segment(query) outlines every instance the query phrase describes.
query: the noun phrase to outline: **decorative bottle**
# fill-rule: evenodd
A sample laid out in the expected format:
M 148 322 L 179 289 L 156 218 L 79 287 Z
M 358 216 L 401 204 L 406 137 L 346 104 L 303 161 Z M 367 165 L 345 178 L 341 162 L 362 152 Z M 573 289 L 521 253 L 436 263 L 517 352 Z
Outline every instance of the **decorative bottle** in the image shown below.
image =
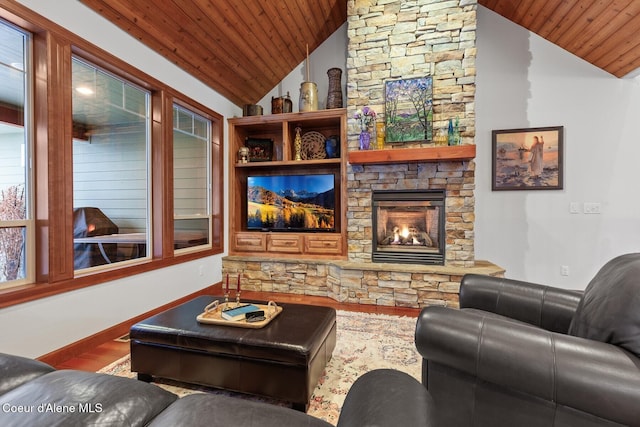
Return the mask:
M 375 148 L 378 149 L 383 149 L 384 147 L 385 135 L 385 122 L 381 120 L 380 120 L 376 122 L 376 144 Z
M 453 120 L 451 119 L 449 119 L 448 126 L 448 130 L 447 134 L 448 140 L 448 145 L 450 146 L 455 145 L 455 138 L 454 133 Z
M 454 145 L 460 145 L 461 141 L 460 129 L 459 124 L 459 118 L 456 118 L 454 126 Z
M 447 129 L 443 128 L 439 128 L 436 137 L 436 146 L 444 146 L 448 145 Z

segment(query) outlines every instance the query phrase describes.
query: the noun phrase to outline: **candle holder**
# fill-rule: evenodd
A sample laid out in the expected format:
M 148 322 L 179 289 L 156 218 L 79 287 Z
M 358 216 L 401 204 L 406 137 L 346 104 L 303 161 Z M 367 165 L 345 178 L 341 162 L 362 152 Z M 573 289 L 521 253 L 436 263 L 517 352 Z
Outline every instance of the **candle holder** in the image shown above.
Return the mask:
M 224 294 L 224 309 L 228 309 L 229 307 L 229 294 L 227 290 Z
M 240 298 L 241 292 L 238 290 L 236 294 L 236 307 L 239 307 L 240 305 Z
M 297 162 L 298 161 L 302 160 L 301 153 L 302 147 L 301 130 L 301 126 L 300 128 L 299 126 L 295 128 L 296 136 L 295 134 L 294 145 L 294 158 Z

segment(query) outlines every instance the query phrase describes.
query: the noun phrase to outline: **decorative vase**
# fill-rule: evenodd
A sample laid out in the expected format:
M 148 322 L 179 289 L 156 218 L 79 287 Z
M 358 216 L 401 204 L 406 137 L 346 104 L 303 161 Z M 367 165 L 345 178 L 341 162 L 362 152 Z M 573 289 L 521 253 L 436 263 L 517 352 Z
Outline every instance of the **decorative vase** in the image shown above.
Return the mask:
M 300 89 L 299 112 L 316 111 L 318 110 L 317 87 L 316 83 L 312 82 L 303 82 Z
M 260 105 L 250 104 L 245 104 L 243 107 L 243 116 L 254 116 L 261 115 L 263 114 L 263 110 L 261 106 Z
M 362 130 L 359 136 L 359 144 L 360 150 L 369 150 L 370 148 L 371 135 L 369 131 L 367 130 Z
M 340 156 L 340 151 L 339 138 L 336 134 L 328 137 L 325 141 L 325 150 L 328 158 L 336 158 Z
M 328 94 L 326 104 L 327 109 L 339 108 L 343 108 L 343 100 L 341 86 L 341 78 L 342 70 L 339 68 L 332 68 L 327 71 L 327 74 L 329 79 Z

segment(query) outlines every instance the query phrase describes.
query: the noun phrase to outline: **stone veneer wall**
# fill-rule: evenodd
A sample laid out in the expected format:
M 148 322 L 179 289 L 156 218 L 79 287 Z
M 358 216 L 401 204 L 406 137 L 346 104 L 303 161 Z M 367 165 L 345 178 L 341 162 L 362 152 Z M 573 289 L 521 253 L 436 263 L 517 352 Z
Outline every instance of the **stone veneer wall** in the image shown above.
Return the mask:
M 328 296 L 340 302 L 415 307 L 438 305 L 457 307 L 460 281 L 463 274 L 472 273 L 502 276 L 504 269 L 485 261 L 474 261 L 474 215 L 475 162 L 421 162 L 387 165 L 348 165 L 347 202 L 348 261 L 288 260 L 272 257 L 228 256 L 223 261 L 223 275 L 242 275 L 244 290 Z M 444 127 L 450 118 L 459 118 L 464 144 L 473 144 L 475 133 L 475 58 L 476 0 L 348 0 L 347 110 L 350 121 L 348 150 L 358 150 L 358 128 L 352 118 L 356 110 L 368 105 L 383 117 L 384 105 L 384 80 L 433 75 L 434 91 L 434 130 Z M 444 267 L 409 264 L 380 264 L 371 262 L 371 191 L 387 189 L 446 189 L 446 250 Z
M 433 76 L 434 135 L 440 129 L 446 127 L 449 119 L 459 119 L 464 144 L 474 144 L 475 128 L 475 112 L 476 0 L 445 1 L 439 0 L 348 0 L 347 112 L 351 123 L 347 150 L 358 150 L 358 127 L 353 117 L 357 109 L 368 106 L 374 109 L 382 120 L 384 115 L 384 80 L 428 76 Z M 356 262 L 371 262 L 372 241 L 371 191 L 393 189 L 444 189 L 446 193 L 446 244 L 445 265 L 473 267 L 474 263 L 474 215 L 475 161 L 459 162 L 444 161 L 436 163 L 421 162 L 389 165 L 348 165 L 348 232 L 349 260 Z M 404 144 L 400 149 L 431 143 Z
M 303 260 L 287 260 L 275 257 L 260 257 L 228 256 L 223 259 L 223 277 L 229 274 L 231 278 L 230 285 L 234 290 L 237 274 L 242 275 L 242 290 L 246 290 L 319 296 L 327 296 L 339 302 L 420 308 L 429 305 L 438 305 L 458 308 L 460 280 L 464 274 L 471 273 L 502 277 L 505 271 L 494 264 L 484 261 L 477 261 L 473 267 L 427 266 L 423 265 L 356 263 L 347 261 Z

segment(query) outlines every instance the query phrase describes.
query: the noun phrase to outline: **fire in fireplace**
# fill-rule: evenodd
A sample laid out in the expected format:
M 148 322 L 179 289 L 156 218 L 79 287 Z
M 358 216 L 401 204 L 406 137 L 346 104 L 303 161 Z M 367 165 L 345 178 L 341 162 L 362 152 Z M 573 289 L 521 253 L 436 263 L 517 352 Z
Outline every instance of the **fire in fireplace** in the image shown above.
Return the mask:
M 372 218 L 373 222 L 372 245 L 372 262 L 393 262 L 436 265 L 444 265 L 445 243 L 445 233 L 444 229 L 445 217 L 445 195 L 443 190 L 411 190 L 407 191 L 373 191 L 372 196 Z

